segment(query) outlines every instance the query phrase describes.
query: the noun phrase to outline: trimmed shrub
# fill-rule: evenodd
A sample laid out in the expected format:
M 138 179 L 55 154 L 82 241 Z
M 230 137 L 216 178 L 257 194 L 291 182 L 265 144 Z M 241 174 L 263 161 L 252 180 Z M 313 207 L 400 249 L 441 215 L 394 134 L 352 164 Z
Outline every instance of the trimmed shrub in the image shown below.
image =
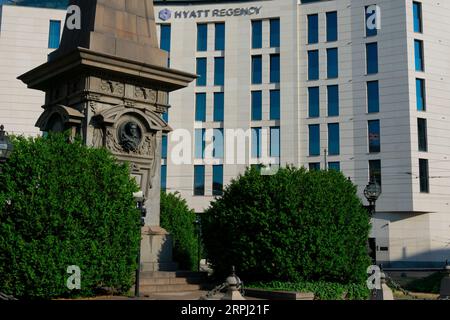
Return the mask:
M 367 278 L 366 270 L 370 263 L 366 247 L 370 224 L 368 215 L 356 193 L 356 187 L 338 171 L 307 171 L 303 168 L 299 169 L 291 168 L 280 169 L 274 176 L 262 176 L 256 168 L 251 168 L 236 179 L 226 188 L 222 197 L 211 203 L 203 218 L 203 230 L 205 249 L 217 275 L 224 276 L 228 274 L 232 265 L 235 265 L 239 275 L 247 281 L 255 280 L 306 281 L 323 281 L 339 283 L 360 283 Z
M 186 270 L 196 271 L 199 265 L 198 256 L 198 241 L 196 228 L 195 224 L 196 218 L 195 212 L 188 207 L 185 199 L 182 199 L 178 193 L 173 194 L 171 193 L 161 192 L 161 213 L 160 217 L 161 221 L 161 226 L 171 233 L 173 240 L 173 259 L 179 264 L 179 268 Z
M 68 136 L 63 134 L 52 134 L 47 138 L 27 138 L 19 137 L 13 139 L 14 151 L 7 163 L 2 166 L 0 192 L 0 291 L 22 298 L 46 298 L 94 295 L 97 289 L 104 287 L 121 292 L 129 290 L 134 280 L 140 235 L 140 214 L 136 209 L 132 193 L 137 191 L 137 184 L 130 178 L 128 166 L 119 164 L 107 150 L 88 148 L 79 140 L 68 143 Z M 70 291 L 66 285 L 71 274 L 67 274 L 67 268 L 73 265 L 79 266 L 81 270 L 81 290 Z

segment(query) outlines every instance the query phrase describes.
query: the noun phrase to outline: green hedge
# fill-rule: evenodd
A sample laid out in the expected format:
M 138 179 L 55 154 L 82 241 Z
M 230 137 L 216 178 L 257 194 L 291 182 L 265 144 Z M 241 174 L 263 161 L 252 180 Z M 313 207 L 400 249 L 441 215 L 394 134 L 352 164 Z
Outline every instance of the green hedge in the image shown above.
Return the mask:
M 344 284 L 351 283 L 361 283 L 367 279 L 366 270 L 370 263 L 366 247 L 366 243 L 370 227 L 368 215 L 356 193 L 356 187 L 340 173 L 335 171 L 309 171 L 292 168 L 280 169 L 277 174 L 263 177 L 255 167 L 236 179 L 226 188 L 222 197 L 211 203 L 203 218 L 203 232 L 206 251 L 217 275 L 224 276 L 229 273 L 231 265 L 235 265 L 239 276 L 245 280 L 275 280 L 295 282 L 302 280 L 335 282 Z
M 87 148 L 78 140 L 68 143 L 68 135 L 54 134 L 46 138 L 27 139 L 20 137 L 13 139 L 14 152 L 0 174 L 0 268 L 0 291 L 17 297 L 34 298 L 48 298 L 78 295 L 93 295 L 99 287 L 107 287 L 119 291 L 126 291 L 132 286 L 140 235 L 140 213 L 136 210 L 132 193 L 138 191 L 135 182 L 130 178 L 128 166 L 119 164 L 107 150 Z M 70 291 L 66 286 L 68 277 L 67 266 L 76 265 L 81 268 L 81 290 Z
M 179 269 L 196 271 L 199 263 L 198 258 L 198 244 L 197 231 L 195 225 L 196 216 L 194 211 L 189 208 L 185 200 L 181 198 L 178 193 L 173 194 L 171 193 L 161 192 L 161 226 L 171 233 L 173 240 L 173 258 L 179 265 Z

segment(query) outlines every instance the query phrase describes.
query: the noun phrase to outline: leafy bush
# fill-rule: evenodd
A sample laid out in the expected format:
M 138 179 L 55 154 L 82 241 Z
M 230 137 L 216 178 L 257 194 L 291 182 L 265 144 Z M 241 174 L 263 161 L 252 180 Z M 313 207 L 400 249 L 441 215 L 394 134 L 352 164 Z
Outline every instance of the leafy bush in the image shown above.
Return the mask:
M 199 265 L 198 256 L 198 242 L 197 233 L 195 225 L 196 216 L 194 211 L 189 208 L 185 200 L 181 198 L 179 194 L 174 194 L 161 192 L 161 226 L 171 233 L 173 240 L 173 253 L 174 261 L 176 261 L 181 269 L 196 271 Z
M 249 288 L 257 288 L 271 290 L 302 292 L 309 292 L 314 293 L 316 300 L 340 300 L 344 299 L 353 300 L 367 300 L 369 296 L 370 292 L 365 283 L 357 284 L 342 284 L 322 281 L 312 282 L 305 282 L 307 281 L 293 283 L 274 281 L 272 282 L 259 282 L 248 285 Z
M 0 291 L 19 297 L 28 298 L 48 298 L 75 295 L 93 295 L 99 287 L 105 287 L 120 291 L 127 291 L 132 286 L 140 236 L 140 213 L 136 210 L 132 193 L 137 191 L 137 184 L 130 178 L 128 166 L 117 163 L 114 157 L 106 150 L 85 147 L 79 139 L 69 144 L 67 135 L 54 134 L 46 138 L 14 138 L 13 143 L 15 148 L 11 158 L 2 166 L 0 192 Z M 67 273 L 67 267 L 73 265 L 79 266 L 81 270 L 81 291 L 71 291 L 66 287 L 67 280 L 72 275 Z
M 416 279 L 406 284 L 405 288 L 410 291 L 414 292 L 427 293 L 439 294 L 440 290 L 441 282 L 444 277 L 446 277 L 446 273 L 442 272 L 436 272 L 424 278 Z
M 370 227 L 368 215 L 356 193 L 356 187 L 340 173 L 335 171 L 307 171 L 303 168 L 299 169 L 292 168 L 280 169 L 277 174 L 270 176 L 262 176 L 256 168 L 252 168 L 232 182 L 226 189 L 223 196 L 212 203 L 205 213 L 203 220 L 203 231 L 205 247 L 209 259 L 218 275 L 223 276 L 229 273 L 231 265 L 235 265 L 239 275 L 245 280 L 276 280 L 296 282 L 301 280 L 343 283 L 362 283 L 367 278 L 366 269 L 370 262 L 367 252 L 366 243 Z

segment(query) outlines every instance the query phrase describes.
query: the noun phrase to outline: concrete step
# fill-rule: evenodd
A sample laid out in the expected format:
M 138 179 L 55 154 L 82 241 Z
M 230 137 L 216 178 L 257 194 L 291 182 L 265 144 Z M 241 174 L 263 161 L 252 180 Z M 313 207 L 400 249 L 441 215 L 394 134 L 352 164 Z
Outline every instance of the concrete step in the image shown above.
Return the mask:
M 143 279 L 164 278 L 198 278 L 203 279 L 207 278 L 207 273 L 205 272 L 180 271 L 173 272 L 163 271 L 162 271 L 149 271 L 145 272 L 141 272 L 140 274 L 140 278 Z
M 163 277 L 161 278 L 156 277 L 152 278 L 144 278 L 140 279 L 140 282 L 141 286 L 144 285 L 169 285 L 188 284 L 201 284 L 203 281 L 203 279 L 198 277 L 191 278 L 179 277 Z
M 141 285 L 140 288 L 140 293 L 145 295 L 146 294 L 156 293 L 167 292 L 184 292 L 197 291 L 201 289 L 201 285 L 197 284 L 171 284 L 169 285 Z

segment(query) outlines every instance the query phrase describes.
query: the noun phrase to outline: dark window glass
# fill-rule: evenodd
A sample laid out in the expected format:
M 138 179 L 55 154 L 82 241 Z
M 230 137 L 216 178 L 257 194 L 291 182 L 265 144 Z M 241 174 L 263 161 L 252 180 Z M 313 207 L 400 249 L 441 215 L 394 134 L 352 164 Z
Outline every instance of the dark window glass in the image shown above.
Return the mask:
M 194 166 L 194 195 L 197 196 L 204 196 L 205 192 L 205 166 L 201 165 L 198 165 Z
M 215 26 L 215 50 L 218 51 L 224 51 L 225 49 L 225 23 L 216 23 Z
M 169 52 L 171 51 L 171 25 L 161 25 L 160 40 L 160 45 L 161 49 L 166 51 Z
M 262 82 L 262 56 L 252 56 L 252 84 L 261 84 Z
M 382 182 L 381 165 L 381 161 L 379 160 L 370 160 L 369 163 L 369 179 L 372 180 L 376 182 L 381 186 L 382 186 Z
M 423 32 L 422 15 L 422 4 L 419 2 L 413 2 L 414 29 L 414 32 L 421 33 Z
M 428 160 L 426 159 L 419 159 L 419 167 L 420 187 L 420 192 L 423 193 L 429 193 L 429 167 Z
M 166 112 L 162 114 L 162 118 L 165 122 L 169 122 L 169 111 L 166 111 Z
M 308 15 L 308 42 L 309 44 L 313 44 L 318 43 L 319 39 L 319 34 L 318 19 L 318 15 L 316 14 L 312 14 L 314 15 Z
M 426 103 L 425 84 L 425 80 L 423 79 L 416 79 L 416 90 L 417 110 L 420 111 L 426 111 Z
M 371 5 L 373 6 L 367 6 L 365 7 L 366 17 L 366 36 L 369 37 L 376 36 L 378 32 L 377 25 L 377 13 L 375 5 Z
M 419 40 L 415 40 L 415 65 L 416 71 L 424 71 L 424 58 L 423 45 L 423 41 Z
M 254 91 L 251 93 L 252 113 L 252 121 L 258 121 L 262 120 L 262 92 L 260 91 Z
M 252 47 L 253 49 L 257 49 L 262 48 L 262 21 L 260 20 L 256 20 L 258 21 L 252 21 Z
M 375 113 L 379 112 L 379 104 L 380 106 L 379 97 L 379 82 L 377 81 L 369 81 L 371 82 L 367 82 L 367 95 L 368 113 Z
M 168 139 L 167 135 L 163 135 L 165 136 L 162 136 L 162 148 L 161 155 L 162 159 L 167 159 L 168 149 Z
M 367 70 L 367 74 L 374 74 L 378 73 L 378 44 L 376 43 L 369 43 L 367 44 L 366 45 L 366 56 Z
M 314 50 L 312 51 L 308 51 L 308 79 L 311 80 L 318 80 L 319 78 L 319 52 L 318 50 Z
M 321 170 L 320 165 L 320 163 L 309 163 L 309 170 L 312 171 L 317 171 Z
M 195 121 L 201 122 L 205 122 L 206 120 L 206 93 L 197 93 L 196 96 L 196 100 L 195 117 Z
M 427 120 L 425 119 L 419 118 L 418 121 L 418 139 L 419 151 L 423 152 L 427 152 L 428 151 L 427 132 Z
M 340 162 L 329 162 L 328 165 L 328 169 L 331 170 L 340 171 Z
M 214 80 L 214 85 L 218 86 L 222 86 L 224 85 L 225 75 L 225 62 L 223 57 L 217 57 L 213 60 L 215 60 Z
M 319 156 L 320 154 L 320 125 L 318 124 L 316 125 L 309 125 L 309 155 L 312 156 Z
M 339 124 L 337 123 L 330 123 L 332 124 L 328 124 L 328 151 L 330 156 L 339 155 L 340 153 L 340 131 Z
M 280 120 L 280 90 L 271 90 L 270 93 L 270 120 Z
M 207 24 L 198 24 L 197 27 L 197 51 L 207 51 L 207 41 L 208 35 L 207 37 L 208 32 L 208 28 Z
M 319 87 L 312 87 L 308 88 L 308 93 L 309 113 L 309 117 L 312 118 L 319 117 L 320 115 L 320 91 Z
M 50 22 L 49 33 L 48 48 L 51 49 L 55 49 L 59 48 L 60 43 L 61 27 L 61 21 L 51 20 Z
M 214 196 L 219 196 L 223 194 L 223 165 L 214 165 L 213 168 L 213 185 L 212 192 Z
M 369 148 L 369 152 L 372 153 L 377 153 L 381 151 L 380 129 L 380 121 L 378 120 L 371 120 L 369 121 L 368 122 L 368 130 Z
M 333 85 L 331 86 L 327 86 L 328 107 L 328 116 L 339 116 L 339 86 L 337 85 Z
M 205 58 L 197 58 L 197 70 L 196 72 L 198 76 L 197 81 L 197 86 L 206 86 L 207 82 L 207 59 Z
M 275 47 L 280 47 L 280 20 L 278 19 L 271 19 L 270 22 L 270 47 L 274 48 Z
M 333 48 L 331 49 L 327 49 L 327 77 L 330 78 L 337 78 L 339 73 L 338 60 L 338 50 L 337 48 Z
M 274 55 L 270 55 L 270 82 L 273 83 L 280 83 L 280 55 L 278 54 L 272 54 Z
M 162 191 L 166 191 L 167 189 L 167 167 L 166 165 L 162 165 L 161 168 L 161 189 Z
M 337 12 L 329 12 L 326 14 L 327 24 L 327 41 L 330 42 L 337 41 L 338 39 L 338 25 Z
M 214 113 L 213 117 L 215 122 L 220 122 L 224 121 L 224 93 L 214 93 Z
M 260 128 L 252 128 L 252 158 L 261 158 L 262 152 L 262 129 Z

